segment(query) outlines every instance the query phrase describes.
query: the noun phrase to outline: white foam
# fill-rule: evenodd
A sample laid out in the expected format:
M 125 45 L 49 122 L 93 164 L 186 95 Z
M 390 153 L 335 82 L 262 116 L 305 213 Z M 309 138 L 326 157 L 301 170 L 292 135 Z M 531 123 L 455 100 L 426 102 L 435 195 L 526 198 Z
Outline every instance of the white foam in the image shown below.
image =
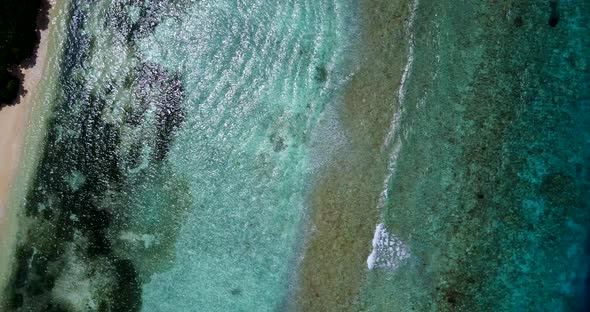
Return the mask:
M 371 253 L 367 259 L 367 265 L 369 270 L 380 268 L 391 270 L 397 269 L 410 255 L 408 250 L 404 243 L 394 235 L 388 232 L 383 224 L 379 223 L 376 227 L 374 237 L 372 241 L 372 246 L 373 248 Z
M 398 92 L 398 99 L 399 109 L 393 115 L 387 135 L 382 148 L 386 148 L 390 146 L 392 140 L 395 138 L 390 156 L 388 160 L 387 174 L 383 184 L 383 188 L 379 198 L 378 207 L 377 207 L 380 211 L 384 207 L 388 198 L 388 192 L 392 178 L 395 173 L 397 165 L 397 160 L 401 150 L 402 142 L 398 133 L 404 111 L 404 106 L 403 108 L 406 90 L 406 83 L 413 65 L 414 59 L 414 35 L 413 31 L 417 8 L 418 0 L 413 1 L 411 13 L 408 23 L 408 28 L 409 46 L 408 57 L 402 76 L 400 86 Z

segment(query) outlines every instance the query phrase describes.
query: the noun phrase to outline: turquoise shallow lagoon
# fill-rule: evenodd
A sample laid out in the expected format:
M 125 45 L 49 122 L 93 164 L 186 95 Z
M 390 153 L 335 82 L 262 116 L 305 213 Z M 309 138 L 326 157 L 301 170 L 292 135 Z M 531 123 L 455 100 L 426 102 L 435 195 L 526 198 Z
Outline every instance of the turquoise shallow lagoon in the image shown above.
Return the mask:
M 414 1 L 348 0 L 305 1 L 72 0 L 62 3 L 66 13 L 60 67 L 47 116 L 46 142 L 20 215 L 21 230 L 12 279 L 5 289 L 5 311 L 562 311 L 587 310 L 588 274 L 590 118 L 590 5 L 589 1 L 497 2 Z

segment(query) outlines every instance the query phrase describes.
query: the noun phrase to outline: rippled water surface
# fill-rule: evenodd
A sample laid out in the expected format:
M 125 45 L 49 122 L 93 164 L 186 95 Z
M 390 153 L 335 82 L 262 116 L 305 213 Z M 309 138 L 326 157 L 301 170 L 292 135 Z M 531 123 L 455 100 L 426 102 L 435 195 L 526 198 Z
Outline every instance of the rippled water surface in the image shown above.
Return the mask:
M 589 64 L 585 52 L 589 51 L 587 0 L 551 4 L 473 1 L 457 9 L 454 1 L 255 0 L 251 1 L 201 0 L 72 0 L 60 2 L 58 61 L 45 97 L 46 141 L 22 211 L 21 234 L 12 281 L 8 288 L 10 311 L 473 311 L 572 310 L 584 308 L 580 300 L 587 288 L 588 186 Z
M 351 16 L 355 8 L 345 1 L 299 2 L 167 1 L 71 1 L 61 80 L 63 88 L 49 129 L 48 146 L 27 211 L 37 222 L 31 254 L 24 256 L 56 267 L 36 272 L 42 285 L 47 280 L 55 285 L 50 294 L 34 297 L 36 285 L 26 284 L 16 292 L 23 294 L 25 307 L 81 310 L 107 308 L 111 301 L 123 300 L 137 308 L 142 301 L 144 311 L 190 310 L 196 305 L 203 310 L 225 311 L 239 305 L 243 310 L 273 310 L 287 303 L 303 236 L 307 181 L 330 146 L 312 147 L 314 141 L 335 145 L 313 133 L 323 111 L 338 101 L 336 94 L 353 70 L 342 52 L 350 47 L 355 28 Z M 57 242 L 43 242 L 43 235 L 59 236 Z

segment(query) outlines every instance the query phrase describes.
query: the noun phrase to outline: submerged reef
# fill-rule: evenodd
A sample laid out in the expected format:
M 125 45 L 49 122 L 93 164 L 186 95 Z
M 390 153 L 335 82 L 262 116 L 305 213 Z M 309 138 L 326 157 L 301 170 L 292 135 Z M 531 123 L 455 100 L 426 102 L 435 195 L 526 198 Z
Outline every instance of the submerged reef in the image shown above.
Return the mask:
M 479 2 L 466 3 L 459 11 L 453 3 L 421 1 L 417 15 L 416 44 L 413 67 L 406 96 L 406 110 L 399 127 L 406 130 L 388 195 L 391 199 L 386 206 L 385 225 L 406 243 L 412 255 L 407 264 L 391 274 L 371 273 L 365 291 L 368 298 L 361 306 L 367 310 L 394 305 L 402 310 L 431 311 L 584 311 L 584 301 L 588 293 L 587 279 L 590 262 L 588 246 L 590 217 L 589 133 L 590 123 L 588 52 L 590 48 L 588 21 L 589 3 L 584 1 L 516 2 L 504 1 L 503 5 Z
M 589 22 L 590 3 L 582 1 L 504 1 L 463 3 L 460 9 L 454 1 L 366 1 L 367 12 L 373 12 L 367 24 L 369 44 L 359 71 L 351 81 L 343 118 L 359 137 L 349 152 L 328 169 L 314 190 L 310 240 L 303 261 L 299 305 L 310 311 L 585 311 L 587 306 L 589 258 L 590 190 L 589 159 L 590 100 L 588 57 L 590 49 Z M 387 265 L 379 262 L 379 243 L 384 228 L 399 249 L 390 251 Z M 378 159 L 390 120 L 394 147 L 387 151 L 389 159 Z M 354 159 L 356 150 L 375 152 Z M 412 8 L 416 8 L 414 24 L 411 17 Z M 371 236 L 373 240 L 373 252 L 369 256 Z M 384 83 L 383 91 L 375 92 Z

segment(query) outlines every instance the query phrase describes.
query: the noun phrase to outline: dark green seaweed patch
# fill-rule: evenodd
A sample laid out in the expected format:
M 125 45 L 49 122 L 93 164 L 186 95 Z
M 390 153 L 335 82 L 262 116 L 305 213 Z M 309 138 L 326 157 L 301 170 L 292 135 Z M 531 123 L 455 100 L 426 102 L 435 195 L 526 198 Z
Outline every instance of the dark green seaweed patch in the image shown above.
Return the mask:
M 320 82 L 323 83 L 327 81 L 328 77 L 328 71 L 325 66 L 326 65 L 316 66 L 316 72 L 315 79 Z
M 82 1 L 73 1 L 64 53 L 60 83 L 63 90 L 63 98 L 57 102 L 49 122 L 46 147 L 26 202 L 25 211 L 30 228 L 19 244 L 12 282 L 7 289 L 10 301 L 6 311 L 66 311 L 71 312 L 92 310 L 108 312 L 121 311 L 139 311 L 141 307 L 141 283 L 148 281 L 153 272 L 164 269 L 173 261 L 175 240 L 181 227 L 182 216 L 192 203 L 187 183 L 183 177 L 175 174 L 165 159 L 175 134 L 184 120 L 183 100 L 184 96 L 180 73 L 171 73 L 157 65 L 139 61 L 141 65 L 119 81 L 107 81 L 103 87 L 88 84 L 85 65 L 90 60 L 93 38 L 84 31 L 88 6 Z M 125 111 L 131 114 L 119 124 L 108 117 L 117 104 L 111 95 L 116 92 L 133 94 L 134 99 Z M 132 137 L 126 130 L 139 126 L 147 133 Z M 142 160 L 144 148 L 151 157 Z M 153 116 L 146 116 L 146 110 L 153 108 Z M 146 167 L 135 168 L 147 160 Z
M 117 277 L 117 281 L 113 296 L 114 302 L 113 312 L 133 312 L 140 311 L 141 295 L 140 283 L 137 272 L 132 262 L 128 260 L 118 260 L 113 263 Z
M 26 6 L 21 0 L 2 0 L 0 3 L 0 110 L 4 105 L 16 103 L 19 97 L 19 93 L 22 93 L 22 72 L 16 67 L 20 66 L 29 67 L 34 65 L 36 57 L 36 50 L 38 46 L 40 37 L 39 29 L 47 29 L 48 23 L 48 16 L 49 4 L 47 0 L 35 0 L 27 1 Z

